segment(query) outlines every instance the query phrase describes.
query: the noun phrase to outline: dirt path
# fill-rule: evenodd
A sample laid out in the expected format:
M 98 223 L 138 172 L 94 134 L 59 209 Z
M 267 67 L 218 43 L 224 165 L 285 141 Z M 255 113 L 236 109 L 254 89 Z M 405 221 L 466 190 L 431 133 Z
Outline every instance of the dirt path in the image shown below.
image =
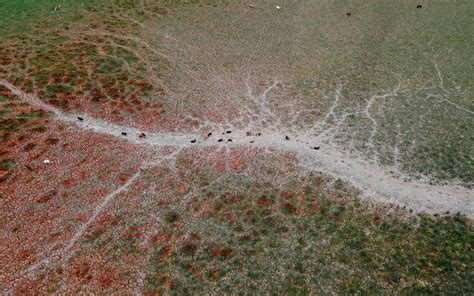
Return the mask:
M 67 114 L 56 108 L 47 104 L 17 88 L 8 82 L 0 79 L 0 84 L 11 90 L 15 94 L 28 103 L 53 113 L 57 120 L 74 124 L 79 128 L 112 136 L 138 144 L 161 147 L 166 146 L 172 146 L 178 148 L 221 145 L 228 147 L 253 146 L 268 149 L 275 148 L 287 152 L 294 153 L 298 158 L 302 167 L 308 170 L 319 171 L 350 182 L 364 191 L 364 195 L 368 198 L 411 208 L 416 212 L 425 211 L 430 213 L 459 212 L 463 213 L 470 218 L 474 218 L 473 190 L 455 185 L 431 185 L 424 181 L 405 181 L 409 177 L 396 168 L 390 168 L 392 175 L 388 170 L 374 163 L 348 155 L 326 138 L 326 133 L 322 132 L 319 136 L 309 133 L 301 133 L 286 140 L 284 132 L 262 131 L 261 136 L 247 136 L 246 131 L 233 129 L 231 134 L 220 135 L 222 131 L 216 131 L 213 136 L 206 140 L 201 135 L 195 134 L 155 133 L 146 133 L 146 137 L 139 137 L 140 130 L 130 127 L 117 125 L 83 114 Z M 317 150 L 311 148 L 315 146 L 321 147 Z M 83 118 L 81 122 L 77 117 Z M 124 131 L 127 135 L 123 136 Z

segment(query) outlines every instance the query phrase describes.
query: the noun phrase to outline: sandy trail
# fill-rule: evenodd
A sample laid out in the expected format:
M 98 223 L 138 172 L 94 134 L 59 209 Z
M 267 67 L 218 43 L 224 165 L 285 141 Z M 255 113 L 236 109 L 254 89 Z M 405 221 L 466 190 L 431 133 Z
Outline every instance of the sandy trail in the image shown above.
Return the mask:
M 0 79 L 0 84 L 7 88 L 27 103 L 52 113 L 56 120 L 65 122 L 80 129 L 87 130 L 129 141 L 135 144 L 144 145 L 161 148 L 166 146 L 176 148 L 175 152 L 165 157 L 162 161 L 169 160 L 176 156 L 183 149 L 189 147 L 200 147 L 220 145 L 230 148 L 235 147 L 255 147 L 262 148 L 269 152 L 277 150 L 294 154 L 298 159 L 302 168 L 308 171 L 318 171 L 349 182 L 363 191 L 363 197 L 385 203 L 390 203 L 412 209 L 416 212 L 441 213 L 449 212 L 454 213 L 460 212 L 472 219 L 474 218 L 473 191 L 464 187 L 455 185 L 431 185 L 423 181 L 405 181 L 407 176 L 396 168 L 383 168 L 372 162 L 345 153 L 338 147 L 332 143 L 325 130 L 316 136 L 310 132 L 302 132 L 296 135 L 274 130 L 263 130 L 259 136 L 253 135 L 248 137 L 247 130 L 233 129 L 231 134 L 224 134 L 223 129 L 213 132 L 213 136 L 205 139 L 200 134 L 186 133 L 146 133 L 146 137 L 139 137 L 141 130 L 131 127 L 118 125 L 83 114 L 66 113 L 19 89 L 7 81 Z M 79 227 L 64 248 L 53 253 L 24 270 L 21 274 L 25 276 L 34 276 L 39 268 L 58 262 L 63 262 L 68 258 L 73 247 L 99 215 L 117 195 L 122 194 L 141 176 L 142 169 L 146 169 L 155 164 L 150 162 L 143 165 L 127 182 L 110 193 L 97 205 L 87 221 Z M 14 292 L 15 286 L 11 290 L 5 291 L 8 295 Z M 219 138 L 224 141 L 218 143 Z M 319 149 L 313 149 L 317 145 Z M 289 139 L 285 138 L 289 134 Z M 125 131 L 126 136 L 122 135 Z M 392 171 L 391 175 L 388 170 Z
M 130 127 L 113 124 L 84 114 L 67 114 L 56 108 L 45 103 L 31 95 L 17 88 L 8 82 L 0 79 L 0 84 L 9 89 L 24 101 L 55 114 L 57 120 L 73 124 L 79 128 L 120 138 L 137 144 L 161 147 L 166 146 L 172 146 L 178 148 L 221 145 L 232 147 L 244 146 L 253 146 L 268 149 L 277 149 L 295 154 L 298 158 L 303 168 L 312 171 L 318 171 L 348 181 L 363 191 L 365 197 L 378 201 L 404 206 L 418 212 L 425 211 L 430 213 L 459 212 L 470 218 L 474 218 L 473 190 L 456 185 L 430 185 L 427 181 L 405 180 L 410 178 L 396 168 L 384 168 L 372 162 L 346 154 L 338 147 L 329 141 L 324 132 L 317 136 L 310 133 L 301 133 L 286 140 L 284 132 L 266 131 L 261 131 L 261 136 L 247 136 L 246 130 L 237 130 L 233 129 L 231 134 L 220 135 L 219 131 L 215 132 L 213 136 L 206 140 L 200 134 L 168 133 L 146 133 L 146 138 L 139 138 L 140 130 Z M 313 146 L 320 146 L 319 150 L 312 149 Z M 126 132 L 128 136 L 122 136 L 122 132 Z M 83 121 L 78 120 L 78 116 L 82 117 Z M 217 141 L 223 139 L 222 143 Z M 232 138 L 232 142 L 227 141 Z

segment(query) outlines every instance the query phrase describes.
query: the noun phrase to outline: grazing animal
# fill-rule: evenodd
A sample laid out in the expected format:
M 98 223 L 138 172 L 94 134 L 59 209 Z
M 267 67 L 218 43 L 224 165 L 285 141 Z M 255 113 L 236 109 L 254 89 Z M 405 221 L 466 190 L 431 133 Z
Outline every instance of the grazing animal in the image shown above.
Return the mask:
M 232 142 L 233 140 L 232 139 L 228 139 L 228 142 Z
M 127 133 L 126 132 L 122 132 L 121 135 L 123 136 L 127 136 Z
M 76 118 L 80 121 L 81 121 L 85 120 L 81 117 L 78 117 Z
M 227 134 L 229 134 L 233 131 L 228 130 L 230 131 L 226 131 Z
M 142 132 L 142 133 L 139 134 L 139 138 L 146 138 L 146 134 Z
M 289 136 L 285 136 L 285 140 L 289 140 L 290 139 Z
M 315 150 L 319 150 L 320 148 L 320 146 L 316 146 L 312 148 Z
M 422 8 L 422 5 L 416 5 L 418 6 L 415 8 L 420 9 Z
M 255 135 L 257 136 L 261 136 L 262 134 L 260 132 Z
M 224 140 L 222 139 L 218 139 L 218 142 L 222 142 Z
M 352 13 L 348 12 L 347 11 L 346 16 L 351 16 L 351 14 Z
M 212 132 L 210 132 L 206 135 L 209 137 L 212 136 Z
M 196 143 L 196 139 L 193 139 L 192 141 L 191 139 L 191 143 Z

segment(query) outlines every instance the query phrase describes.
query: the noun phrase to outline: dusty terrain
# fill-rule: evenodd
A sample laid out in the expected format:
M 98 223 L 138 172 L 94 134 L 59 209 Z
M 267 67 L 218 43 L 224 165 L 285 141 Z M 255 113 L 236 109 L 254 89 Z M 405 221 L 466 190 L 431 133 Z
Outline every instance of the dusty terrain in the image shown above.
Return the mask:
M 472 293 L 474 235 L 470 221 L 473 217 L 474 141 L 471 130 L 474 126 L 472 28 L 473 5 L 468 2 L 422 5 L 366 2 L 343 4 L 313 2 L 239 1 L 44 1 L 24 6 L 0 2 L 8 13 L 0 37 L 1 161 L 0 276 L 0 290 L 6 294 L 46 294 L 109 293 L 130 294 L 201 293 L 223 294 L 273 292 L 291 294 L 370 293 Z

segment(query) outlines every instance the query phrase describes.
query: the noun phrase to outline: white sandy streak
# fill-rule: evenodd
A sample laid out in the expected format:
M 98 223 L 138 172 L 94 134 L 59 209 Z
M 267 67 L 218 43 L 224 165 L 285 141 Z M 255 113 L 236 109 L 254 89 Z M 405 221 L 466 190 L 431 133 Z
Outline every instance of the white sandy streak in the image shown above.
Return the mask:
M 132 177 L 128 179 L 126 183 L 125 183 L 114 191 L 108 194 L 102 201 L 94 210 L 93 214 L 87 221 L 87 222 L 82 225 L 70 240 L 67 246 L 63 250 L 64 253 L 66 253 L 73 247 L 76 242 L 84 233 L 91 223 L 93 223 L 97 217 L 103 210 L 113 198 L 128 188 L 141 174 L 141 170 L 138 170 Z
M 66 113 L 55 107 L 45 103 L 37 98 L 25 92 L 4 80 L 0 79 L 0 84 L 7 88 L 22 99 L 32 105 L 53 113 L 57 120 L 74 124 L 83 129 L 90 130 L 97 133 L 100 133 L 122 138 L 137 144 L 144 144 L 144 143 L 155 146 L 181 146 L 189 144 L 189 139 L 195 135 L 189 135 L 173 133 L 146 133 L 146 138 L 140 138 L 139 135 L 142 131 L 132 127 L 123 126 L 111 123 L 98 118 L 94 118 L 86 114 L 76 114 Z M 82 122 L 77 118 L 82 117 Z M 122 136 L 122 133 L 126 133 L 126 136 Z
M 387 173 L 387 169 L 361 159 L 356 159 L 352 156 L 345 154 L 336 146 L 327 141 L 323 131 L 318 137 L 308 132 L 292 136 L 291 140 L 285 140 L 281 132 L 269 131 L 263 131 L 261 136 L 252 139 L 246 136 L 246 130 L 233 130 L 231 138 L 235 141 L 221 145 L 251 145 L 264 148 L 275 148 L 295 154 L 299 158 L 302 167 L 311 170 L 317 170 L 348 181 L 354 185 L 363 189 L 364 194 L 369 197 L 384 202 L 389 202 L 412 208 L 416 211 L 426 211 L 432 213 L 438 213 L 447 211 L 463 213 L 474 219 L 473 190 L 454 185 L 431 185 L 424 181 L 405 181 L 404 173 L 395 168 L 391 168 L 399 178 Z M 109 123 L 105 121 L 83 115 L 85 121 L 77 121 L 77 115 L 69 115 L 47 104 L 20 90 L 4 80 L 0 80 L 0 84 L 8 88 L 23 99 L 31 104 L 52 112 L 56 115 L 58 120 L 71 122 L 85 129 L 122 138 L 140 144 L 145 144 L 155 146 L 170 146 L 182 148 L 194 146 L 198 147 L 218 145 L 215 138 L 204 141 L 194 134 L 156 133 L 148 133 L 146 138 L 138 138 L 139 130 Z M 320 150 L 312 150 L 309 146 L 314 146 L 322 144 Z M 120 135 L 122 131 L 131 134 L 125 138 Z M 189 143 L 193 139 L 197 139 L 197 143 Z M 335 103 L 331 109 L 334 113 Z M 254 140 L 254 144 L 250 144 L 250 140 Z
M 318 136 L 307 133 L 303 133 L 293 136 L 291 140 L 285 140 L 283 134 L 272 131 L 264 131 L 260 137 L 249 138 L 244 130 L 233 130 L 232 135 L 234 142 L 223 144 L 236 146 L 247 145 L 264 148 L 276 148 L 296 155 L 304 169 L 311 171 L 317 170 L 350 182 L 354 185 L 363 189 L 364 195 L 369 198 L 384 202 L 388 202 L 412 208 L 416 211 L 424 211 L 432 213 L 447 211 L 465 213 L 469 218 L 474 218 L 473 191 L 459 186 L 450 186 L 430 185 L 425 182 L 413 181 L 404 181 L 403 177 L 395 177 L 387 173 L 385 169 L 375 164 L 359 159 L 355 159 L 349 155 L 343 153 L 335 146 L 329 143 L 323 133 Z M 148 133 L 146 138 L 138 138 L 140 130 L 133 128 L 114 124 L 82 114 L 83 121 L 77 121 L 78 114 L 68 114 L 48 104 L 21 90 L 4 80 L 0 80 L 0 84 L 9 89 L 25 101 L 54 114 L 57 120 L 75 124 L 79 127 L 88 130 L 121 138 L 139 144 L 145 144 L 153 146 L 171 146 L 179 148 L 178 151 L 186 147 L 197 146 L 209 146 L 216 145 L 215 139 L 190 143 L 190 139 L 197 139 L 196 134 Z M 77 230 L 64 248 L 55 252 L 46 258 L 24 270 L 21 275 L 34 275 L 38 268 L 57 260 L 64 260 L 69 252 L 97 217 L 117 195 L 126 190 L 141 174 L 142 169 L 148 168 L 152 163 L 143 165 L 127 182 L 109 194 L 97 205 L 89 219 Z M 310 146 L 323 144 L 317 151 L 310 149 Z M 392 169 L 400 176 L 404 174 L 394 168 Z M 120 136 L 122 132 L 127 132 L 127 137 Z M 6 293 L 11 295 L 15 287 Z M 167 159 L 174 156 L 177 152 L 173 152 Z M 330 113 L 334 113 L 335 103 Z M 256 141 L 250 145 L 250 140 Z
M 443 101 L 460 110 L 468 113 L 472 115 L 474 115 L 474 111 L 468 109 L 455 103 L 448 99 L 446 94 L 444 94 L 441 99 L 441 101 Z M 434 60 L 433 62 L 438 76 L 439 82 L 439 84 L 438 85 L 440 89 L 445 90 L 444 85 L 444 80 L 441 72 L 438 65 Z
M 28 268 L 20 273 L 20 276 L 30 276 L 34 275 L 37 269 L 41 267 L 49 264 L 54 261 L 61 259 L 68 258 L 68 252 L 83 235 L 89 226 L 96 220 L 97 216 L 101 214 L 105 207 L 119 194 L 128 189 L 128 188 L 141 174 L 142 170 L 140 169 L 121 186 L 109 194 L 97 205 L 92 214 L 89 218 L 74 234 L 65 247 L 55 252 L 46 258 L 32 265 Z M 13 294 L 14 286 L 10 291 L 6 292 L 7 295 Z

